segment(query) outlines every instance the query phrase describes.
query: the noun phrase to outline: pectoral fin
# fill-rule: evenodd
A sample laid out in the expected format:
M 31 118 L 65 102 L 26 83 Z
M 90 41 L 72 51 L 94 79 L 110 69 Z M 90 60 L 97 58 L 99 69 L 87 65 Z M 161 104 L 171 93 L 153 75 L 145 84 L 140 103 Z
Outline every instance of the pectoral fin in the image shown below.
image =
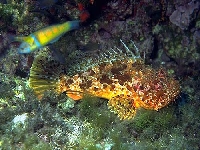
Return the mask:
M 28 38 L 29 37 L 23 36 L 15 36 L 17 37 L 13 37 L 13 41 L 23 42 L 27 42 Z
M 116 96 L 112 98 L 108 101 L 108 106 L 110 110 L 114 112 L 114 113 L 118 115 L 118 116 L 121 120 L 125 120 L 128 119 L 128 120 L 134 117 L 136 112 L 136 108 L 137 109 L 134 104 L 134 100 L 132 98 L 128 97 L 127 98 L 123 96 L 118 96 L 120 95 Z

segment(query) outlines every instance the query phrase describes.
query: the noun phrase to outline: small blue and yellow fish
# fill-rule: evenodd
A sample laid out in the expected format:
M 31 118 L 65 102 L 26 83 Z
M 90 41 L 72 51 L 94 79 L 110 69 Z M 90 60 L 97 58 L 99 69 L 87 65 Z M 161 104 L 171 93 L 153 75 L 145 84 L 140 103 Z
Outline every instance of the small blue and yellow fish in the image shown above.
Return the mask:
M 55 42 L 63 35 L 67 32 L 73 30 L 73 29 L 77 29 L 79 26 L 80 21 L 76 20 L 77 21 L 69 21 L 62 24 L 59 24 L 46 27 L 35 32 L 27 36 L 23 37 L 24 36 L 19 37 L 15 37 L 14 40 L 15 41 L 23 42 L 20 44 L 20 48 L 19 46 L 18 51 L 20 54 L 33 52 L 33 51 L 38 49 L 47 45 Z

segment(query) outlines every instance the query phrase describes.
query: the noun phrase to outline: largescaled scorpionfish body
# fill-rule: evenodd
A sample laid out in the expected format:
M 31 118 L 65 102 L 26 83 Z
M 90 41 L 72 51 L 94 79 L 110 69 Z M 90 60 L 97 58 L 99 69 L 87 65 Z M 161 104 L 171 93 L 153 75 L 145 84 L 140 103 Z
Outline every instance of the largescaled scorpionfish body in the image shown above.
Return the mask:
M 30 81 L 30 85 L 40 100 L 44 94 L 45 90 L 53 90 L 59 94 L 65 92 L 67 96 L 75 100 L 81 100 L 83 96 L 87 94 L 98 97 L 104 98 L 108 100 L 108 106 L 111 111 L 118 115 L 121 120 L 130 119 L 134 117 L 138 108 L 142 108 L 154 110 L 157 110 L 164 107 L 176 99 L 180 92 L 180 86 L 178 81 L 171 77 L 162 69 L 156 70 L 149 66 L 144 64 L 144 60 L 140 56 L 136 46 L 134 45 L 136 49 L 135 54 L 121 41 L 125 48 L 125 52 L 121 52 L 123 51 L 118 48 L 112 49 L 108 52 L 111 54 L 112 58 L 101 58 L 105 55 L 102 55 L 94 64 L 94 60 L 91 66 L 88 66 L 81 70 L 79 70 L 77 74 L 71 75 L 64 74 L 61 70 L 63 69 L 59 64 L 52 60 L 46 59 L 42 56 L 38 56 L 35 60 L 33 64 L 31 69 L 29 83 Z

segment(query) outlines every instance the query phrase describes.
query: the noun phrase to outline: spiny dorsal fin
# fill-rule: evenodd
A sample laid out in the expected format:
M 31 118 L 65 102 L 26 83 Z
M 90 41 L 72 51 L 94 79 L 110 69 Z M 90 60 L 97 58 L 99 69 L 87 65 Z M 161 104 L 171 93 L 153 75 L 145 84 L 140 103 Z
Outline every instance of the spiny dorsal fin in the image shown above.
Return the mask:
M 79 51 L 74 52 L 72 55 L 75 55 L 76 60 L 80 60 L 76 62 L 71 64 L 71 66 L 67 69 L 69 70 L 68 72 L 74 73 L 87 71 L 88 69 L 99 65 L 103 63 L 111 63 L 117 61 L 127 60 L 129 59 L 133 61 L 134 62 L 138 60 L 142 60 L 138 49 L 133 41 L 130 42 L 130 45 L 135 48 L 133 50 L 129 49 L 127 45 L 121 40 L 120 41 L 124 47 L 121 49 L 117 47 L 116 46 L 106 51 L 97 53 L 86 53 Z M 70 60 L 69 62 L 71 62 Z

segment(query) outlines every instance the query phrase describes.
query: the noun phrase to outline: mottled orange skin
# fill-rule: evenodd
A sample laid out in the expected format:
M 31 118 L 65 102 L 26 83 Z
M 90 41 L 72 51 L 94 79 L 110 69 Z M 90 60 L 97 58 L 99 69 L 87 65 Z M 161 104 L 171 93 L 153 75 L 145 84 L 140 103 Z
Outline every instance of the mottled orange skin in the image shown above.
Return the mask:
M 179 95 L 180 89 L 179 83 L 174 78 L 170 77 L 161 69 L 157 71 L 148 66 L 144 65 L 144 62 L 140 59 L 126 59 L 128 60 L 115 61 L 108 63 L 102 63 L 96 66 L 91 68 L 84 72 L 81 72 L 75 75 L 70 77 L 65 75 L 62 75 L 57 83 L 56 92 L 61 93 L 66 92 L 69 97 L 75 100 L 80 100 L 86 93 L 91 95 L 108 99 L 108 105 L 110 109 L 120 117 L 120 119 L 130 119 L 134 117 L 137 108 L 142 107 L 148 109 L 157 110 L 165 106 L 176 99 L 175 98 Z
M 31 68 L 29 82 L 30 86 L 34 91 L 38 98 L 41 100 L 44 95 L 45 91 L 51 90 L 55 91 L 59 94 L 64 92 L 71 98 L 75 100 L 79 100 L 83 98 L 84 95 L 90 95 L 103 98 L 108 100 L 108 107 L 115 113 L 123 120 L 130 119 L 134 117 L 137 109 L 141 107 L 146 109 L 157 110 L 167 105 L 176 99 L 180 92 L 180 86 L 178 81 L 171 77 L 162 69 L 156 70 L 149 66 L 144 64 L 144 61 L 138 56 L 133 55 L 126 45 L 121 41 L 124 46 L 126 50 L 125 54 L 118 49 L 114 51 L 110 51 L 112 58 L 106 59 L 101 59 L 91 60 L 91 62 L 80 69 L 80 67 L 84 64 L 80 64 L 76 70 L 77 74 L 67 75 L 63 74 L 64 66 L 59 64 L 58 62 L 48 58 L 46 54 L 42 54 L 35 58 Z M 132 55 L 132 57 L 128 57 L 128 53 Z M 136 55 L 138 51 L 136 47 Z

